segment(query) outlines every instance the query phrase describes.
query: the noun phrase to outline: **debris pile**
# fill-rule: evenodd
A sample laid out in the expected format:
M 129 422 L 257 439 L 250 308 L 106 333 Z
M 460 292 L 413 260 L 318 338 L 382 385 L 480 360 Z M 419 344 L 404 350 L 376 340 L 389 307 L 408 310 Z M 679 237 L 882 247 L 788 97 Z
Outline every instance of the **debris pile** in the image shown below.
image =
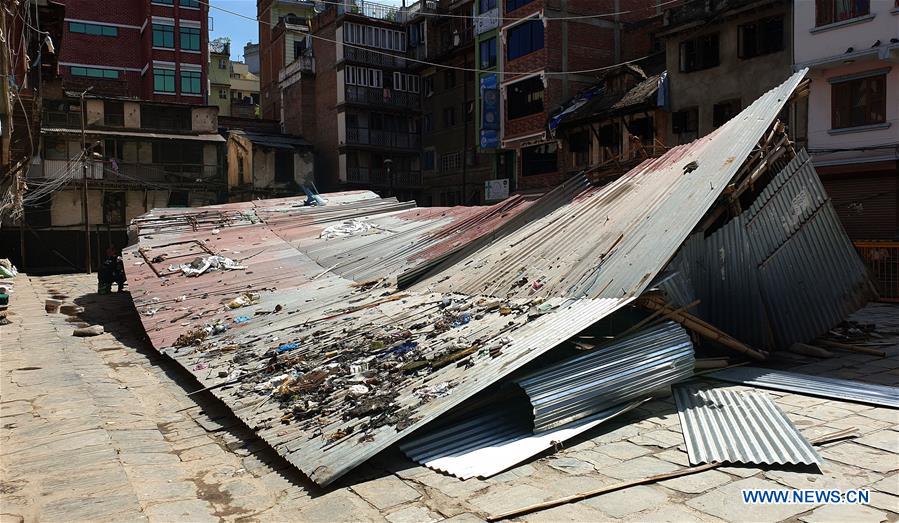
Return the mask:
M 169 266 L 169 271 L 174 272 L 179 271 L 185 275 L 195 277 L 210 271 L 244 270 L 248 267 L 242 265 L 227 257 L 216 255 L 204 257 L 198 257 L 189 263 L 180 265 L 173 265 Z M 160 257 L 160 262 L 164 259 Z

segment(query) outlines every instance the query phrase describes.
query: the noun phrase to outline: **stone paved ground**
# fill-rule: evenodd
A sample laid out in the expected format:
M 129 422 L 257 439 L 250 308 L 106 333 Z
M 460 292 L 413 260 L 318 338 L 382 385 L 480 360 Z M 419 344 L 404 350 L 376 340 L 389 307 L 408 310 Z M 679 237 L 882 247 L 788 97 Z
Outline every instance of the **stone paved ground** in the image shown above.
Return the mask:
M 488 515 L 624 480 L 674 470 L 688 464 L 679 422 L 670 397 L 650 402 L 627 416 L 584 436 L 557 453 L 543 456 L 490 479 L 460 481 L 412 464 L 393 451 L 377 457 L 328 490 L 317 489 L 257 439 L 209 394 L 186 395 L 198 387 L 192 377 L 150 349 L 127 295 L 92 296 L 95 280 L 87 276 L 17 277 L 10 324 L 0 328 L 0 522 L 31 521 L 389 521 L 393 522 L 476 521 Z M 812 437 L 855 426 L 863 436 L 818 449 L 826 462 L 820 475 L 804 469 L 726 467 L 650 485 L 640 486 L 529 515 L 526 521 L 853 521 L 899 521 L 899 411 L 783 393 L 768 392 L 807 436 Z M 791 358 L 780 363 L 804 372 L 899 385 L 899 344 L 891 345 L 888 359 L 845 353 L 834 359 Z M 871 488 L 869 506 L 829 505 L 744 506 L 739 499 L 741 488 L 819 488 Z M 899 307 L 872 305 L 864 314 L 899 339 Z M 78 318 L 43 312 L 44 300 L 54 295 L 87 308 Z M 80 339 L 71 335 L 79 321 L 105 325 L 106 334 Z

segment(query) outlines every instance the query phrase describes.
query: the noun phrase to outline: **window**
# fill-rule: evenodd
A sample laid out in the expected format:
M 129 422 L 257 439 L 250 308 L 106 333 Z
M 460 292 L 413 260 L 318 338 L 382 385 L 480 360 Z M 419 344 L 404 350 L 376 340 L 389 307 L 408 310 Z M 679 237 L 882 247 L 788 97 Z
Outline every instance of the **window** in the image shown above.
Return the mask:
M 175 93 L 175 71 L 170 69 L 160 69 L 154 68 L 153 72 L 154 88 L 154 92 L 165 93 Z
M 180 33 L 180 46 L 182 50 L 200 51 L 200 28 L 185 27 L 181 27 L 179 31 Z
M 368 87 L 383 87 L 383 72 L 380 70 L 354 66 L 347 66 L 345 69 L 345 83 L 348 85 L 354 85 Z
M 174 48 L 174 26 L 158 24 L 153 23 L 152 26 L 152 43 L 153 47 L 172 49 Z
M 275 173 L 274 178 L 275 182 L 279 182 L 283 183 L 287 182 L 291 182 L 295 180 L 294 173 L 294 154 L 293 150 L 278 150 L 275 155 Z
M 434 75 L 429 75 L 422 78 L 422 90 L 425 96 L 429 97 L 433 95 L 434 85 Z
M 168 203 L 168 207 L 189 207 L 189 191 L 170 191 L 169 199 Z
M 222 99 L 227 99 L 228 97 L 228 90 L 224 88 L 220 88 L 219 91 L 219 98 Z
M 544 88 L 542 79 L 538 76 L 533 78 L 512 84 L 508 87 L 507 108 L 508 119 L 514 119 L 542 112 L 544 107 L 543 102 Z
M 557 172 L 557 143 L 551 142 L 521 149 L 522 176 L 528 176 Z
M 533 0 L 506 0 L 506 12 L 510 12 L 515 10 L 531 2 Z
M 646 116 L 648 117 L 635 118 L 627 122 L 626 126 L 629 133 L 644 142 L 652 143 L 654 140 L 654 120 L 652 116 Z
M 433 131 L 433 113 L 428 113 L 423 115 L 422 120 L 422 128 L 423 132 L 429 132 Z
M 784 17 L 773 17 L 759 20 L 748 24 L 740 25 L 738 29 L 738 57 L 745 59 L 777 52 L 784 50 Z
M 393 88 L 396 90 L 417 93 L 419 92 L 419 78 L 417 75 L 405 74 L 407 73 L 394 72 L 393 79 Z
M 191 130 L 191 110 L 187 107 L 162 106 L 149 104 L 141 104 L 141 128 L 150 129 Z
M 672 113 L 672 133 L 679 135 L 680 143 L 686 143 L 698 137 L 698 108 L 693 107 Z
M 713 106 L 713 127 L 716 128 L 720 127 L 726 123 L 740 112 L 741 108 L 741 103 L 739 99 L 721 101 Z
M 203 165 L 203 147 L 202 143 L 175 140 L 166 143 L 162 146 L 153 146 L 152 151 L 152 163 L 186 166 L 189 165 Z
M 104 125 L 120 127 L 124 126 L 124 105 L 122 102 L 110 101 L 103 101 L 104 109 Z
M 456 116 L 455 107 L 445 107 L 443 110 L 443 121 L 444 127 L 453 127 L 456 123 Z
M 187 71 L 181 70 L 181 92 L 184 94 L 194 94 L 198 95 L 201 94 L 201 71 Z
M 480 69 L 488 69 L 496 66 L 496 37 L 480 42 L 479 51 Z
M 681 72 L 687 72 L 696 71 L 713 67 L 719 65 L 719 42 L 718 33 L 706 35 L 682 42 L 680 45 L 680 68 Z
M 456 83 L 456 71 L 451 69 L 444 70 L 444 89 L 450 89 L 455 87 Z
M 71 67 L 70 72 L 72 76 L 81 76 L 94 78 L 113 79 L 118 79 L 120 73 L 118 70 L 88 67 Z
M 816 26 L 822 26 L 867 15 L 870 13 L 870 0 L 816 0 Z
M 543 22 L 538 19 L 524 22 L 510 29 L 508 33 L 508 47 L 507 58 L 511 60 L 541 49 L 544 47 L 544 29 Z
M 441 155 L 441 161 L 440 170 L 444 173 L 459 169 L 462 167 L 462 155 L 459 151 Z
M 199 9 L 200 3 L 199 5 L 199 0 L 180 0 L 179 3 L 180 7 L 195 8 Z
M 837 82 L 832 83 L 832 128 L 837 129 L 884 123 L 886 119 L 886 73 L 877 75 Z
M 343 31 L 343 39 L 346 43 L 362 45 L 395 51 L 406 51 L 406 35 L 404 31 L 400 31 L 368 26 L 364 26 L 354 23 L 345 23 L 342 25 Z
M 223 70 L 228 68 L 227 61 L 226 59 L 222 58 L 223 59 L 219 59 L 218 65 L 219 69 L 221 69 Z
M 497 0 L 479 0 L 479 13 L 485 13 L 497 7 Z
M 69 22 L 69 31 L 73 33 L 80 33 L 90 35 L 113 37 L 118 37 L 118 28 L 111 26 L 87 23 L 75 22 Z
M 423 170 L 430 171 L 434 170 L 435 164 L 435 151 L 432 149 L 428 149 L 423 152 L 423 157 L 422 162 L 423 166 Z
M 173 6 L 174 4 L 174 0 L 152 0 L 151 3 L 156 4 L 162 5 Z
M 106 225 L 125 225 L 125 208 L 126 196 L 125 192 L 119 191 L 104 191 L 103 196 L 103 223 Z
M 576 131 L 569 135 L 569 149 L 572 154 L 573 164 L 577 166 L 585 166 L 589 162 L 591 141 L 590 134 L 585 128 L 584 130 Z

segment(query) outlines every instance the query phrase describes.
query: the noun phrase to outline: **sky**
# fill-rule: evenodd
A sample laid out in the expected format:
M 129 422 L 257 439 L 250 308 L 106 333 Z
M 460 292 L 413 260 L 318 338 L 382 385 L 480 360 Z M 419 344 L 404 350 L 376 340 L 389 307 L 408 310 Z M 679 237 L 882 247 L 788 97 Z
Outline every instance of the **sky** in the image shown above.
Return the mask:
M 236 60 L 243 60 L 243 47 L 248 42 L 258 43 L 258 23 L 214 8 L 219 7 L 256 19 L 256 0 L 209 0 L 212 7 L 209 12 L 211 32 L 210 39 L 225 36 L 231 38 L 231 59 Z M 399 5 L 402 0 L 378 0 L 377 3 Z

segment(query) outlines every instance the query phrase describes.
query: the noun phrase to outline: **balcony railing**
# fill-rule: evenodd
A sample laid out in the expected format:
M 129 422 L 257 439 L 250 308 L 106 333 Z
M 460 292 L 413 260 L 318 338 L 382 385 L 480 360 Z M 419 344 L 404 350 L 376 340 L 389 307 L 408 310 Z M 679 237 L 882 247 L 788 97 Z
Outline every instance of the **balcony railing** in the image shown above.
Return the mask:
M 348 144 L 367 145 L 382 147 L 402 149 L 418 149 L 420 145 L 420 135 L 413 133 L 399 132 L 380 130 L 373 130 L 368 128 L 354 127 L 348 127 L 346 130 L 346 138 L 345 142 Z
M 177 183 L 197 183 L 197 179 L 203 182 L 213 181 L 221 176 L 222 171 L 220 165 L 202 164 L 143 164 L 92 160 L 88 162 L 88 178 L 123 182 L 138 181 Z M 75 179 L 81 179 L 83 166 L 79 160 L 65 160 L 43 159 L 42 178 L 53 179 L 68 175 Z
M 407 62 L 403 57 L 382 52 L 374 52 L 356 47 L 343 46 L 344 61 L 358 63 L 373 66 L 402 69 L 407 67 Z
M 353 14 L 370 18 L 400 23 L 404 23 L 409 16 L 407 12 L 395 7 L 388 6 L 377 2 L 371 2 L 364 0 L 343 0 L 342 5 L 337 5 L 337 10 L 338 14 Z
M 394 187 L 399 188 L 420 187 L 422 183 L 421 171 L 392 171 L 389 176 L 384 168 L 354 167 L 347 167 L 347 182 L 381 187 Z M 390 177 L 394 177 L 392 185 Z
M 345 101 L 349 103 L 358 103 L 388 107 L 406 108 L 410 110 L 419 110 L 420 106 L 420 98 L 419 94 L 383 88 L 375 88 L 349 85 L 345 85 Z

